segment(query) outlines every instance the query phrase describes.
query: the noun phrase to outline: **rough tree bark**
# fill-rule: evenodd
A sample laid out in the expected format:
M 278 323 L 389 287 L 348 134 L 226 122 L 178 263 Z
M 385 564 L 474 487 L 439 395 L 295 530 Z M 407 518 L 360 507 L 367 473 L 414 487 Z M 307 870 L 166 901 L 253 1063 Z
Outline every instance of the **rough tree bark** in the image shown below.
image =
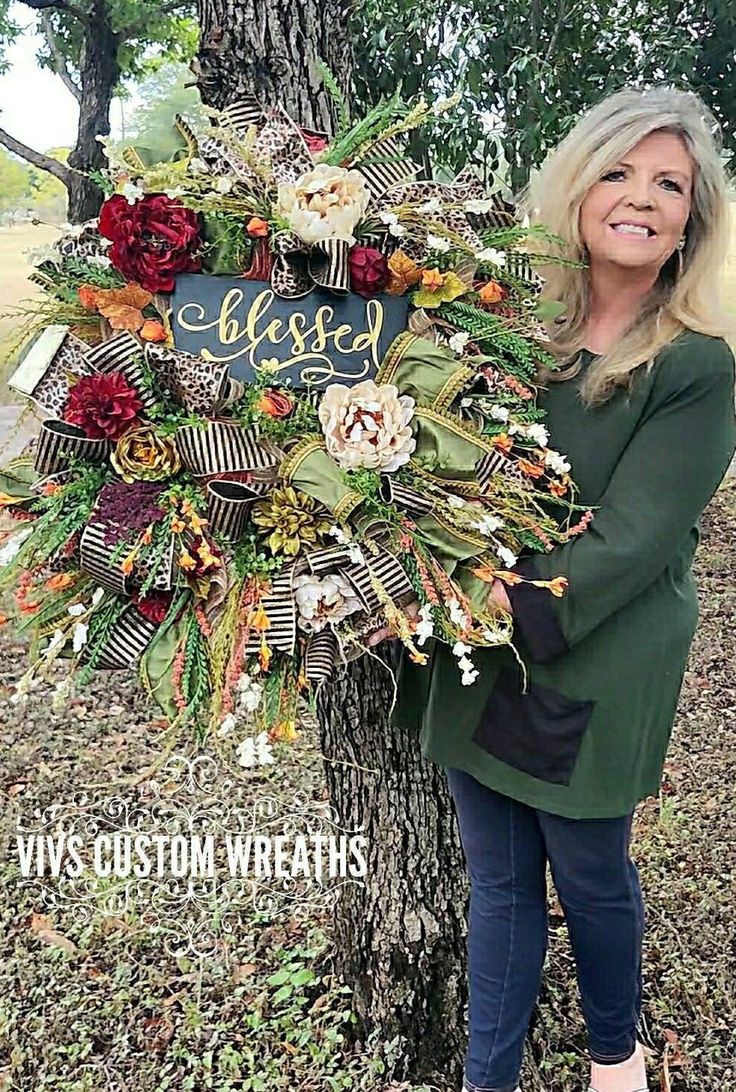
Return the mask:
M 315 66 L 319 58 L 327 64 L 342 87 L 349 87 L 352 69 L 352 54 L 348 28 L 348 6 L 346 1 L 321 4 L 308 0 L 197 0 L 201 36 L 198 55 L 193 67 L 204 102 L 219 109 L 245 91 L 256 91 L 264 102 L 281 102 L 291 117 L 308 127 L 330 131 L 333 118 L 330 100 Z
M 415 733 L 394 728 L 388 717 L 392 691 L 387 670 L 365 656 L 340 673 L 319 700 L 319 717 L 328 791 L 343 827 L 364 827 L 368 849 L 368 874 L 366 888 L 347 886 L 336 910 L 333 968 L 355 987 L 354 1005 L 359 1016 L 356 1035 L 363 1043 L 372 1037 L 381 1043 L 400 1037 L 398 1057 L 390 1077 L 428 1079 L 436 1075 L 459 1082 L 464 1034 L 465 977 L 464 945 L 467 884 L 454 813 L 442 770 L 423 760 Z M 199 55 L 193 66 L 204 102 L 220 109 L 247 89 L 265 102 L 282 103 L 293 118 L 304 126 L 333 131 L 330 101 L 317 76 L 316 60 L 325 61 L 349 97 L 352 61 L 347 6 L 299 0 L 198 0 L 201 40 Z

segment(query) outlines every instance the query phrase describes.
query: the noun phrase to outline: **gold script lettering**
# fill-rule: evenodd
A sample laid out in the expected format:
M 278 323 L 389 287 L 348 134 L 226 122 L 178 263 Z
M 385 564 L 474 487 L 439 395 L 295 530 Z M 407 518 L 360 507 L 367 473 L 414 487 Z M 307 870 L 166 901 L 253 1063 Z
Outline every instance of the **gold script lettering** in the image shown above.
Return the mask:
M 230 288 L 220 302 L 218 315 L 210 319 L 204 306 L 194 300 L 178 307 L 176 321 L 181 328 L 192 333 L 215 331 L 220 347 L 234 350 L 226 353 L 217 352 L 215 348 L 202 348 L 199 353 L 206 359 L 218 362 L 229 362 L 245 357 L 252 367 L 257 368 L 260 362 L 269 356 L 269 346 L 282 345 L 291 338 L 291 344 L 284 345 L 287 357 L 279 361 L 275 373 L 300 366 L 302 382 L 324 383 L 336 378 L 360 378 L 368 374 L 371 366 L 379 367 L 379 343 L 384 324 L 384 307 L 377 298 L 365 302 L 365 329 L 356 333 L 348 323 L 341 323 L 333 330 L 329 329 L 335 317 L 335 308 L 325 303 L 316 309 L 312 321 L 304 312 L 294 311 L 289 315 L 287 324 L 278 317 L 268 318 L 276 297 L 271 288 L 262 290 L 249 305 L 244 317 L 245 299 L 241 288 Z M 365 353 L 358 369 L 354 361 L 345 371 L 339 368 L 339 357 Z

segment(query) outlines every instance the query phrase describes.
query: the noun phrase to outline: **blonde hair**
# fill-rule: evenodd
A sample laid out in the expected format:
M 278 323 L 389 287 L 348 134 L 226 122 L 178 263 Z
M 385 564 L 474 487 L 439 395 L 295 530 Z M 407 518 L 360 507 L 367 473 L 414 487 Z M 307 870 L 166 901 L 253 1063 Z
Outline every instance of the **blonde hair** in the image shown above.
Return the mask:
M 658 351 L 686 329 L 732 339 L 735 327 L 721 304 L 721 281 L 730 239 L 731 221 L 728 181 L 720 155 L 721 133 L 715 117 L 696 93 L 665 85 L 644 89 L 626 86 L 587 110 L 549 156 L 521 193 L 518 202 L 533 223 L 540 223 L 566 242 L 564 251 L 549 242 L 540 252 L 583 261 L 584 249 L 579 232 L 579 209 L 590 187 L 638 142 L 656 130 L 675 132 L 682 138 L 695 164 L 691 212 L 685 230 L 682 273 L 678 276 L 677 251 L 663 264 L 657 281 L 624 335 L 592 362 L 580 384 L 580 396 L 588 405 L 603 403 L 618 386 L 629 386 L 635 369 L 646 362 L 650 367 Z M 559 372 L 543 372 L 542 380 L 568 380 L 580 370 L 581 332 L 589 313 L 589 278 L 587 268 L 544 263 L 542 298 L 561 301 L 565 306 L 565 321 L 547 323 L 551 353 L 564 363 Z

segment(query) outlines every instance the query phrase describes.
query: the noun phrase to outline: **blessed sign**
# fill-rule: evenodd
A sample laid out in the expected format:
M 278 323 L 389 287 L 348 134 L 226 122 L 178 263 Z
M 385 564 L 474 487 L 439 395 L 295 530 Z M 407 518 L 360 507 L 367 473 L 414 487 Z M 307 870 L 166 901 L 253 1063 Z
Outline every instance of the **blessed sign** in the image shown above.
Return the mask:
M 318 288 L 296 301 L 277 297 L 268 283 L 238 278 L 189 274 L 178 276 L 172 300 L 171 320 L 176 348 L 219 362 L 229 362 L 231 376 L 247 382 L 254 378 L 256 367 L 264 367 L 282 382 L 288 377 L 294 385 L 323 385 L 337 381 L 351 385 L 374 375 L 390 342 L 407 327 L 408 299 L 384 294 L 370 300 L 353 293 L 343 298 Z

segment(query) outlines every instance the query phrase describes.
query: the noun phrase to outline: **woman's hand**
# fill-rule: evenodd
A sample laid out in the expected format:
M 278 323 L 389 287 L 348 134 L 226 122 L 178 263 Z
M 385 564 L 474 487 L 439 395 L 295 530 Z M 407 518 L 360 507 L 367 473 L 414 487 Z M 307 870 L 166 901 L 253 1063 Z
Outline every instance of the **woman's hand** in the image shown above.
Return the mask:
M 396 634 L 394 630 L 391 626 L 385 626 L 375 631 L 366 638 L 365 643 L 367 647 L 373 647 L 386 639 L 396 638 Z M 403 608 L 405 614 L 412 620 L 417 618 L 420 607 L 419 602 L 415 600 Z
M 495 607 L 499 607 L 511 614 L 513 614 L 512 606 L 504 584 L 501 580 L 495 578 L 489 592 L 487 602 L 489 608 Z

